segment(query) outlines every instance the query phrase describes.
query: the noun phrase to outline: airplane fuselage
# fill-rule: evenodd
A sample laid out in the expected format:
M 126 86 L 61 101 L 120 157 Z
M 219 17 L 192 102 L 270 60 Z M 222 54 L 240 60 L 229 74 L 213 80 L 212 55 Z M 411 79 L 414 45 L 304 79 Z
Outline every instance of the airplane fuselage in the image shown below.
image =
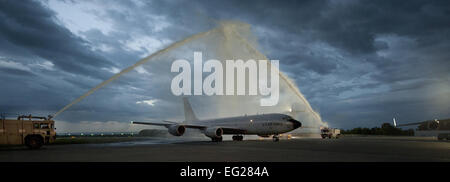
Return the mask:
M 293 130 L 301 126 L 301 123 L 295 120 L 291 117 L 287 115 L 275 113 L 273 114 L 249 115 L 243 116 L 212 119 L 196 121 L 185 121 L 185 123 L 196 125 L 201 125 L 209 127 L 233 128 L 245 131 L 244 133 L 234 132 L 228 133 L 226 129 L 223 134 L 245 134 L 268 135 L 279 134 L 288 132 Z
M 185 113 L 185 117 L 186 121 L 180 123 L 168 121 L 164 123 L 134 122 L 131 123 L 136 124 L 153 125 L 164 126 L 167 128 L 169 133 L 175 136 L 182 136 L 187 128 L 192 128 L 201 130 L 206 136 L 211 138 L 214 141 L 222 141 L 222 135 L 233 134 L 233 140 L 240 141 L 243 139 L 243 135 L 252 135 L 266 136 L 273 135 L 274 141 L 278 141 L 278 134 L 286 133 L 295 129 L 301 127 L 301 123 L 290 116 L 285 114 L 274 113 L 272 114 L 250 115 L 212 119 L 200 120 L 196 117 L 187 99 L 188 98 L 183 98 Z

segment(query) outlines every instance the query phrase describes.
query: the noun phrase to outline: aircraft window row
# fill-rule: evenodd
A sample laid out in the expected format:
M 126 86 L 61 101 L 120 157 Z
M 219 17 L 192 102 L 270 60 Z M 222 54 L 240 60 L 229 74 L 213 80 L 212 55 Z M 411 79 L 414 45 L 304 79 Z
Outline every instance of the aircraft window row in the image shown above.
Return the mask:
M 278 126 L 283 124 L 280 123 L 274 123 L 270 122 L 268 123 L 263 123 L 263 126 Z
M 34 123 L 33 126 L 34 129 L 49 129 L 49 124 L 47 123 L 39 123 L 41 124 L 37 123 Z M 52 126 L 53 128 L 53 125 Z
M 41 129 L 48 129 L 49 127 L 50 126 L 46 123 L 41 123 L 40 127 L 41 125 Z

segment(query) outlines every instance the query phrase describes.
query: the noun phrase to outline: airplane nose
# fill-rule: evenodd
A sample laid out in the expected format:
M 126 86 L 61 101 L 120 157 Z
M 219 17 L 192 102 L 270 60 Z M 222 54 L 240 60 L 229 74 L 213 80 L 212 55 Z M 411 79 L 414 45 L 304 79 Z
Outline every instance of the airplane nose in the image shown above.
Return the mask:
M 293 124 L 294 129 L 298 128 L 302 126 L 301 122 L 298 121 L 294 119 L 289 119 L 288 121 L 292 122 Z

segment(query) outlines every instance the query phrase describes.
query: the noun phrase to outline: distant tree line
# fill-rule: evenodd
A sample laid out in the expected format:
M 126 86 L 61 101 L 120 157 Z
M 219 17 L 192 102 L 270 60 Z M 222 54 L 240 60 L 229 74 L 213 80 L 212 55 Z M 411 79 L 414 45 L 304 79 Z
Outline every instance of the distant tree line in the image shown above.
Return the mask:
M 345 134 L 351 134 L 370 135 L 381 135 L 400 136 L 412 136 L 414 135 L 414 131 L 413 129 L 403 130 L 399 128 L 397 128 L 393 126 L 389 123 L 383 123 L 381 127 L 367 128 L 362 128 L 360 127 L 348 130 L 344 130 L 340 133 Z

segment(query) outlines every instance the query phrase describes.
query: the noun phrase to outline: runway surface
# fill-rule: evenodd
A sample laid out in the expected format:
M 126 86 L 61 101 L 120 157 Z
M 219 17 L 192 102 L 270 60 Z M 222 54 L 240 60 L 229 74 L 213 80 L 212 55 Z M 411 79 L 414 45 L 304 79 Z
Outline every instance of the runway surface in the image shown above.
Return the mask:
M 49 145 L 39 150 L 29 150 L 23 147 L 0 148 L 0 162 L 20 161 L 29 162 L 44 162 L 48 161 L 55 162 L 80 161 L 130 161 L 161 162 L 208 161 L 240 161 L 261 162 L 266 161 L 283 162 L 293 162 L 362 161 L 435 161 L 450 162 L 450 141 L 438 141 L 433 138 L 403 137 L 344 137 L 339 139 L 314 139 L 310 138 L 286 139 L 275 142 L 271 140 L 245 140 L 240 142 L 226 141 L 219 143 L 215 143 L 207 141 L 188 141 L 177 139 L 153 139 L 128 142 L 101 144 L 83 144 Z

